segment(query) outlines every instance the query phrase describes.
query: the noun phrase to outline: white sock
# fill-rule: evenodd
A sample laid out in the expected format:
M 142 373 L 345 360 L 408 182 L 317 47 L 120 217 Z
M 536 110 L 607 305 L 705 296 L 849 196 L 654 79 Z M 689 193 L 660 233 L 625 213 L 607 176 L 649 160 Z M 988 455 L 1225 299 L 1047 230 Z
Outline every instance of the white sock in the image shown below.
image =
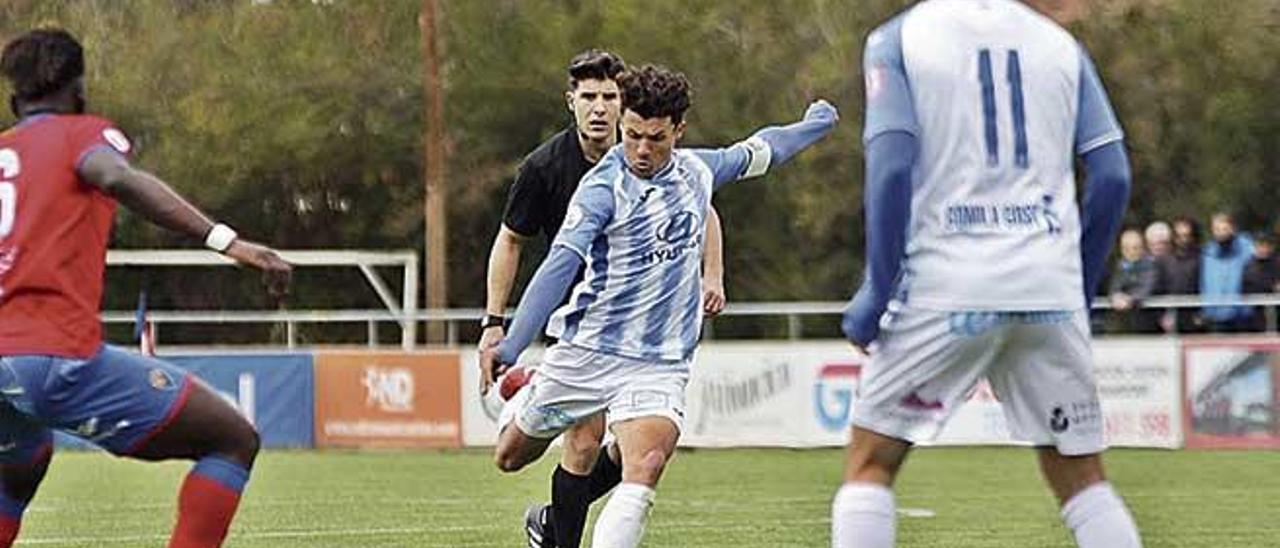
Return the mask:
M 832 548 L 890 548 L 894 547 L 895 531 L 895 503 L 893 491 L 879 484 L 850 482 L 844 484 L 836 494 L 832 507 Z
M 654 490 L 641 484 L 624 482 L 617 486 L 595 522 L 592 538 L 592 548 L 633 548 L 639 545 L 654 495 Z
M 1077 544 L 1081 548 L 1140 548 L 1142 543 L 1134 521 L 1125 504 L 1108 482 L 1100 482 L 1083 490 L 1070 499 L 1062 508 L 1061 515 L 1067 527 L 1073 531 Z

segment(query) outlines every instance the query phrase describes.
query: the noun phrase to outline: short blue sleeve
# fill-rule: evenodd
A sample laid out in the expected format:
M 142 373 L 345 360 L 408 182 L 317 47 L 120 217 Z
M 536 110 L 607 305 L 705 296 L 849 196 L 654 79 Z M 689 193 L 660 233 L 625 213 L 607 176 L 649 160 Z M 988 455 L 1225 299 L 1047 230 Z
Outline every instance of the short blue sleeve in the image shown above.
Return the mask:
M 751 151 L 740 143 L 726 148 L 714 149 L 692 149 L 692 153 L 709 167 L 713 174 L 714 183 L 713 188 L 718 188 L 723 184 L 739 179 L 744 173 L 751 160 Z
M 1079 88 L 1079 99 L 1075 140 L 1075 153 L 1081 156 L 1104 145 L 1124 139 L 1124 135 L 1095 67 L 1086 50 L 1081 45 L 1080 50 L 1081 66 Z
M 589 256 L 590 245 L 613 218 L 615 205 L 612 180 L 621 174 L 606 170 L 590 172 L 583 180 L 571 199 L 562 225 L 552 244 L 565 247 L 575 252 L 586 260 Z
M 913 100 L 902 54 L 902 23 L 906 14 L 899 16 L 877 29 L 868 37 L 864 51 L 863 69 L 865 82 L 866 106 L 863 140 L 867 144 L 875 137 L 886 132 L 899 131 L 918 136 L 918 127 Z

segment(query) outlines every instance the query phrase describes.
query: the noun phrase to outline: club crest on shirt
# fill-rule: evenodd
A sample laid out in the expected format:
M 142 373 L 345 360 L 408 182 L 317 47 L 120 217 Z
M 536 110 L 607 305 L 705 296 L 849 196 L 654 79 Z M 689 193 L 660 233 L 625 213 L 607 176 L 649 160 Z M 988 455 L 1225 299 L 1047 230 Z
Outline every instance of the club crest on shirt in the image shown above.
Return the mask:
M 158 369 L 151 369 L 148 374 L 148 379 L 151 386 L 158 390 L 169 390 L 174 388 L 176 384 L 173 378 L 165 370 Z
M 572 229 L 577 227 L 582 221 L 585 215 L 580 206 L 576 205 L 570 205 L 562 225 L 563 229 Z

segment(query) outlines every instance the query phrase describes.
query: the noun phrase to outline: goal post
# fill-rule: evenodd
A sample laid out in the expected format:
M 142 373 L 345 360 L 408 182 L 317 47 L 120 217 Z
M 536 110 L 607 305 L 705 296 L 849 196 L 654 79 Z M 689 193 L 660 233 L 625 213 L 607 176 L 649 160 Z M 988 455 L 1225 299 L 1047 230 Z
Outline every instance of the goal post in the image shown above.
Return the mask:
M 295 266 L 354 267 L 360 271 L 387 311 L 402 328 L 402 348 L 411 349 L 415 346 L 418 305 L 419 258 L 416 252 L 409 250 L 378 251 L 370 250 L 278 250 L 281 257 Z M 210 251 L 194 249 L 139 249 L 135 250 L 109 250 L 106 259 L 108 266 L 180 267 L 187 266 L 232 266 L 234 262 L 223 255 Z M 398 301 L 393 291 L 376 269 L 378 267 L 397 267 L 403 271 L 402 291 Z

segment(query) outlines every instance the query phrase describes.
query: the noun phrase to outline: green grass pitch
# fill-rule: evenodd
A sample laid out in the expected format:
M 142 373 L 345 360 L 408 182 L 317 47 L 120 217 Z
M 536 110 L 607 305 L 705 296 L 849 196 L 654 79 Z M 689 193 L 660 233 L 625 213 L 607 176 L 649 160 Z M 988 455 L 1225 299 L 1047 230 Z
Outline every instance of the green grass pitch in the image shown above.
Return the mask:
M 524 547 L 520 516 L 527 503 L 546 499 L 554 452 L 523 473 L 503 477 L 491 464 L 488 453 L 479 451 L 417 453 L 279 452 L 263 453 L 226 546 L 231 547 Z M 837 450 L 683 450 L 667 470 L 649 523 L 645 547 L 829 547 L 829 502 L 839 478 L 843 452 Z M 1280 547 L 1280 452 L 1238 452 L 1117 450 L 1108 454 L 1109 475 L 1133 508 L 1147 547 Z M 933 517 L 900 516 L 899 547 L 1070 547 L 1074 545 L 1058 519 L 1057 508 L 1039 479 L 1032 451 L 1018 448 L 921 449 L 912 456 L 898 486 L 899 508 L 929 510 Z M 55 458 L 46 483 L 28 511 L 18 546 L 163 546 L 173 518 L 175 493 L 188 463 L 146 464 L 112 458 L 100 453 L 61 452 Z

